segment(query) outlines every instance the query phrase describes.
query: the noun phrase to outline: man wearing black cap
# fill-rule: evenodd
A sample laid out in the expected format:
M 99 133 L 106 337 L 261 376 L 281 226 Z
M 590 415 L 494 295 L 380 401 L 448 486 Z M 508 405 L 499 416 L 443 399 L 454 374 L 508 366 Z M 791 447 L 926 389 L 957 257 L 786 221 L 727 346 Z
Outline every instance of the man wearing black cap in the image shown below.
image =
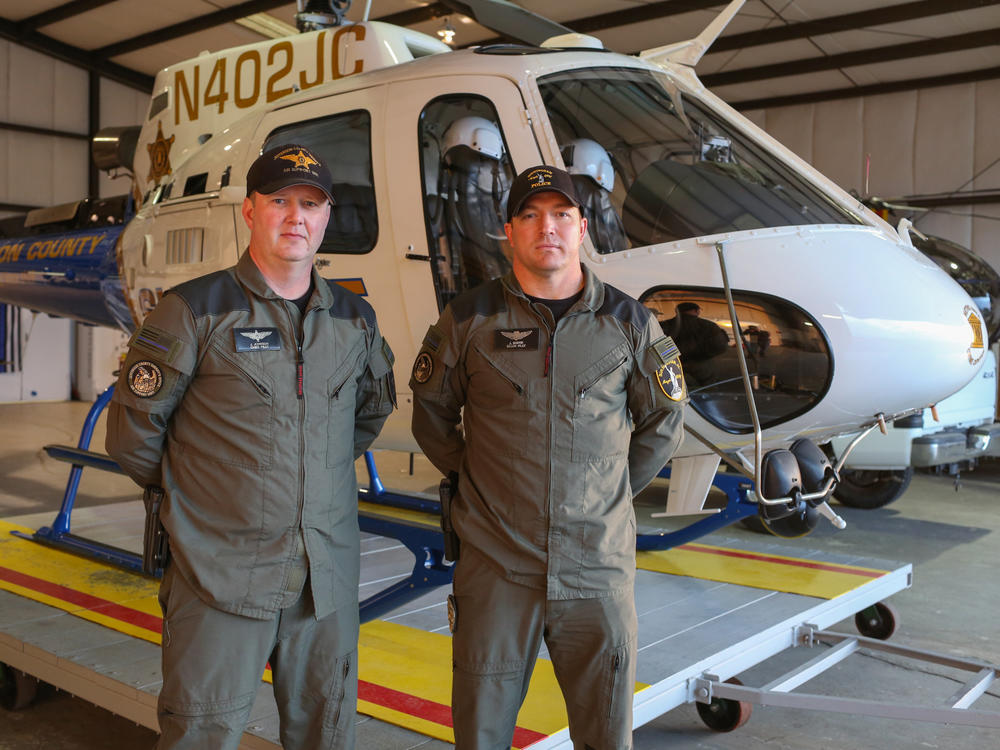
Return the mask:
M 448 613 L 453 637 L 453 718 L 457 750 L 509 749 L 540 643 L 546 643 L 566 702 L 574 747 L 605 750 L 631 747 L 631 713 L 635 671 L 636 615 L 632 591 L 635 572 L 635 522 L 631 499 L 656 476 L 679 444 L 685 392 L 676 346 L 660 330 L 652 314 L 631 297 L 603 283 L 580 261 L 579 248 L 587 230 L 570 176 L 558 168 L 538 166 L 521 173 L 511 185 L 505 231 L 513 251 L 512 272 L 456 297 L 426 334 L 412 371 L 414 435 L 429 459 L 458 486 L 445 523 L 454 529 L 459 549 Z
M 354 460 L 371 444 L 395 403 L 391 351 L 380 334 L 372 308 L 362 299 L 319 276 L 312 265 L 331 212 L 331 175 L 318 156 L 305 146 L 289 145 L 266 150 L 250 167 L 242 213 L 251 233 L 248 248 L 236 266 L 189 281 L 169 290 L 132 338 L 109 411 L 107 450 L 139 485 L 164 487 L 163 523 L 169 535 L 170 556 L 159 592 L 163 615 L 163 685 L 159 696 L 160 750 L 237 749 L 267 663 L 271 667 L 284 749 L 353 748 L 357 681 L 359 535 Z

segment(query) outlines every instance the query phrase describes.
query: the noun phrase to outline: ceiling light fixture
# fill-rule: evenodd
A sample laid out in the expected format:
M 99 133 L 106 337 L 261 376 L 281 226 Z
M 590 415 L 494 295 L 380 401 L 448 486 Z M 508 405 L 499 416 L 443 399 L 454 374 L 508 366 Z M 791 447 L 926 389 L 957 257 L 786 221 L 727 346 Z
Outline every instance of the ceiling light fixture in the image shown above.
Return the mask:
M 450 17 L 445 17 L 444 24 L 436 33 L 444 43 L 451 45 L 453 43 L 456 32 L 450 21 Z

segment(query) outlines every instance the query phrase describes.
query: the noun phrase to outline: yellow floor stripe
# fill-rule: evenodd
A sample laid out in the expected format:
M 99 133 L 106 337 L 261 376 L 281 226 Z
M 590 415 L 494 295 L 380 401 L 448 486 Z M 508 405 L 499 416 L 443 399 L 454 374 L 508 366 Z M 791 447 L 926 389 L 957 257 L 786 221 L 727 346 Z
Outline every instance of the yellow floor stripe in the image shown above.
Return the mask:
M 440 528 L 440 516 L 438 515 L 415 510 L 393 507 L 359 500 L 359 511 L 384 518 L 408 522 L 437 529 Z
M 839 564 L 698 544 L 687 544 L 669 551 L 637 552 L 637 565 L 641 569 L 829 599 L 848 592 L 889 571 Z

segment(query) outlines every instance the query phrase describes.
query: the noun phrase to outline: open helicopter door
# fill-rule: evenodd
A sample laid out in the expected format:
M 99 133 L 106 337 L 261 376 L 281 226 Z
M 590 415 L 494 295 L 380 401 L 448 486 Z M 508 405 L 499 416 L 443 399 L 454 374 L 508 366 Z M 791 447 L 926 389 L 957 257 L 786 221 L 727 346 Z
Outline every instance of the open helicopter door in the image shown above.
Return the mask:
M 445 304 L 459 292 L 502 274 L 510 268 L 510 250 L 503 231 L 507 193 L 515 173 L 541 161 L 523 100 L 514 83 L 502 77 L 461 75 L 392 83 L 386 112 L 398 135 L 385 145 L 395 174 L 390 188 L 394 207 L 400 208 L 394 216 L 406 259 L 401 271 L 406 299 L 421 308 L 423 325 L 434 321 Z M 414 330 L 413 355 L 426 329 Z M 412 206 L 420 207 L 419 211 L 401 209 Z

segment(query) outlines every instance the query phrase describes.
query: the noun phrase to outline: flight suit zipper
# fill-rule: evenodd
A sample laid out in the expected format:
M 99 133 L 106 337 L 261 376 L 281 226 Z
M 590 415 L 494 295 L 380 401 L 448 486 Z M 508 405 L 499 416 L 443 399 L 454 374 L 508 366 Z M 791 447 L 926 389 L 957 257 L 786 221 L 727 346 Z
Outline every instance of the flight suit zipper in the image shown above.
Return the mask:
M 578 396 L 582 401 L 586 396 L 586 395 L 598 382 L 612 373 L 627 362 L 627 357 L 622 357 L 614 366 L 603 372 L 583 387 L 578 392 Z

